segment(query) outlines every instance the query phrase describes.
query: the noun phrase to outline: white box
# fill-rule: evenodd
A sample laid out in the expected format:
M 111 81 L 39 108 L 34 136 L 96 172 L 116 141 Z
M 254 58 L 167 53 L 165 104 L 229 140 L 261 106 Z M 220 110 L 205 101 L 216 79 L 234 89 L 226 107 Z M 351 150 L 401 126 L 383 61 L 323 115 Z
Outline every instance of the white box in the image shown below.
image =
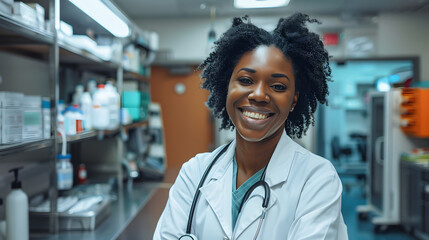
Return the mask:
M 36 16 L 38 27 L 43 30 L 45 29 L 45 9 L 40 5 L 36 3 L 27 3 L 27 5 L 34 9 L 36 12 Z
M 0 0 L 0 1 L 5 3 L 9 5 L 10 6 L 12 6 L 14 2 L 14 0 Z
M 65 22 L 64 21 L 60 21 L 60 31 L 65 34 L 63 35 L 69 36 L 73 36 L 73 27 Z
M 22 93 L 8 92 L 0 92 L 0 108 L 10 109 L 15 108 L 22 108 L 22 104 L 24 95 Z
M 23 99 L 22 106 L 24 109 L 27 108 L 35 108 L 40 109 L 42 106 L 42 98 L 41 96 L 33 95 L 24 95 Z
M 1 143 L 3 144 L 18 143 L 22 141 L 23 123 L 23 113 L 22 108 L 17 108 L 19 109 L 0 109 L 2 113 L 1 124 L 1 135 L 2 135 L 1 139 Z
M 14 2 L 13 7 L 13 14 L 15 19 L 24 23 L 27 24 L 34 26 L 37 26 L 37 17 L 36 10 L 26 4 L 22 2 Z
M 0 0 L 0 14 L 3 15 L 10 16 L 12 13 L 12 6 Z
M 41 139 L 43 134 L 42 127 L 42 112 L 40 108 L 38 109 L 24 109 L 23 114 L 23 123 L 22 134 L 22 138 L 24 141 L 28 140 L 32 140 Z

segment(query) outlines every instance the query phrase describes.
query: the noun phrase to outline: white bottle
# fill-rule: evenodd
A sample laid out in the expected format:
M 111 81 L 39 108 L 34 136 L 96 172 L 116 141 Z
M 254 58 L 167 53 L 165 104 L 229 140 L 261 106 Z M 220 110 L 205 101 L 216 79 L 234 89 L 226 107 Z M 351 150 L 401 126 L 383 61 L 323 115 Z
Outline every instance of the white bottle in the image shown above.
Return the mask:
M 84 118 L 84 130 L 91 130 L 92 128 L 92 99 L 90 93 L 87 91 L 85 91 L 82 95 L 80 101 L 81 110 L 82 110 Z
M 63 113 L 63 112 L 65 109 L 65 105 L 63 100 L 59 100 L 58 106 L 57 109 L 58 110 L 57 115 L 57 127 L 64 130 L 65 132 L 65 128 L 64 124 L 65 120 Z
M 64 154 L 66 155 L 59 154 L 57 157 L 58 160 L 57 165 L 57 181 L 58 189 L 60 190 L 64 190 L 71 189 L 73 186 L 73 168 L 71 162 L 70 164 L 71 155 L 69 154 Z
M 80 85 L 76 85 L 75 90 L 75 92 L 73 96 L 72 103 L 73 104 L 80 104 L 80 100 L 82 95 L 84 91 L 84 89 L 83 85 L 79 84 Z
M 9 194 L 6 199 L 6 232 L 7 240 L 29 240 L 29 219 L 28 202 L 28 198 L 26 194 L 22 191 L 21 187 L 21 183 L 18 179 L 18 171 L 23 167 L 11 169 L 9 172 L 14 172 L 15 180 L 11 183 L 12 190 Z
M 73 107 L 69 107 L 65 110 L 64 115 L 64 127 L 66 135 L 74 135 L 77 133 L 76 130 L 76 120 L 75 115 L 73 111 Z
M 95 80 L 94 79 L 90 79 L 88 82 L 87 87 L 89 94 L 90 92 L 90 94 L 92 98 L 97 90 L 97 84 Z
M 107 129 L 112 130 L 116 129 L 119 127 L 120 121 L 120 98 L 119 94 L 116 89 L 112 84 L 108 83 L 105 86 L 109 100 L 109 124 Z
M 104 130 L 108 129 L 110 116 L 109 115 L 109 98 L 108 93 L 105 88 L 104 84 L 99 84 L 97 90 L 94 94 L 93 98 L 92 111 L 92 125 L 94 129 L 100 130 Z

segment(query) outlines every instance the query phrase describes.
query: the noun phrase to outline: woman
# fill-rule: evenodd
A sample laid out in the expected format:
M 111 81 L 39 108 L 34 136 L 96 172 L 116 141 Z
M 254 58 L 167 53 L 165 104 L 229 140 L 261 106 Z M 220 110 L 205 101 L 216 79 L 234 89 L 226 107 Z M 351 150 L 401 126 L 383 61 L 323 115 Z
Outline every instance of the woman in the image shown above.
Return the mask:
M 276 29 L 271 33 L 255 26 L 246 18 L 235 18 L 232 26 L 215 44 L 215 49 L 198 68 L 202 69 L 203 87 L 210 91 L 208 105 L 217 117 L 222 118 L 222 128 L 236 128 L 236 139 L 229 145 L 223 146 L 210 153 L 199 154 L 184 164 L 170 192 L 169 199 L 155 231 L 154 239 L 199 239 L 205 240 L 218 239 L 288 239 L 292 240 L 305 239 L 348 239 L 347 232 L 341 213 L 341 182 L 334 168 L 329 161 L 313 154 L 292 141 L 290 136 L 300 137 L 314 121 L 314 115 L 318 102 L 325 103 L 328 93 L 327 82 L 330 78 L 329 57 L 318 35 L 309 31 L 304 24 L 318 21 L 298 12 L 287 19 L 280 19 Z M 208 171 L 205 180 L 201 181 L 203 174 L 214 161 L 212 168 Z M 262 205 L 269 194 L 268 204 Z

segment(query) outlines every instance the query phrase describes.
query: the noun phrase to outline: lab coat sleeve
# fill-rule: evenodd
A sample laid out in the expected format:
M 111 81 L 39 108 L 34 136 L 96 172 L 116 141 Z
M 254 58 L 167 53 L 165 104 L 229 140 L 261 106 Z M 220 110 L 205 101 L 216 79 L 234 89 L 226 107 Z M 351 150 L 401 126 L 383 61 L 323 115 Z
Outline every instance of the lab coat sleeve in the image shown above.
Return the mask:
M 295 219 L 292 224 L 288 236 L 287 240 L 320 240 L 324 239 L 329 240 L 346 240 L 348 239 L 346 227 L 343 220 L 341 212 L 341 202 L 342 184 L 334 169 L 333 171 L 321 177 L 310 177 L 305 184 L 302 190 L 295 214 Z M 312 174 L 319 174 L 321 173 L 316 171 Z
M 196 180 L 200 174 L 196 157 L 187 162 L 183 165 L 175 182 L 169 192 L 169 197 L 164 210 L 158 222 L 153 238 L 155 240 L 165 240 L 174 239 L 176 240 L 186 232 L 187 221 L 194 194 L 198 184 Z

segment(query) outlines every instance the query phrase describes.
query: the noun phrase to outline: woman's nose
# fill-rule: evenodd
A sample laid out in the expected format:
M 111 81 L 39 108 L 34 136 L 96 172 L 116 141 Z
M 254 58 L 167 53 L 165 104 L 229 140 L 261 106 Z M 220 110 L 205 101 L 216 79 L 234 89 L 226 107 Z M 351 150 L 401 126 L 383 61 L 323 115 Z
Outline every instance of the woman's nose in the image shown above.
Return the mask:
M 249 95 L 249 99 L 252 100 L 254 100 L 258 102 L 264 102 L 268 103 L 270 99 L 267 92 L 266 88 L 263 83 L 257 83 L 259 84 L 255 84 L 254 87 Z

